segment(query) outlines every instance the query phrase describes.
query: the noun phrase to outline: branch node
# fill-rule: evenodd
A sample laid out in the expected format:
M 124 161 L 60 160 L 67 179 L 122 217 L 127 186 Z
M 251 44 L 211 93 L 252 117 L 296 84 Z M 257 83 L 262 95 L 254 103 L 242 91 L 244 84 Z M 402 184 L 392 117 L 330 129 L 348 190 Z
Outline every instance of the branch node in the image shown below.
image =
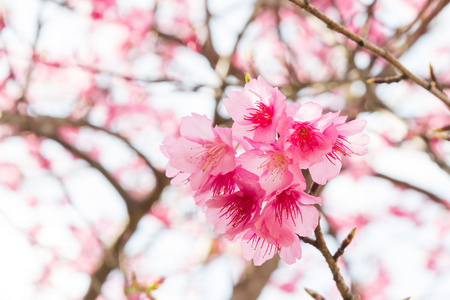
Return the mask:
M 387 84 L 400 82 L 402 80 L 408 78 L 403 74 L 399 74 L 397 75 L 385 77 L 373 77 L 366 80 L 367 83 L 376 83 L 378 84 L 383 83 L 387 83 Z
M 357 227 L 355 227 L 347 236 L 342 242 L 340 246 L 336 252 L 333 256 L 333 258 L 336 262 L 338 258 L 344 254 L 344 252 L 345 248 L 349 245 L 354 237 Z
M 306 288 L 305 287 L 305 291 L 313 298 L 317 300 L 326 300 L 325 298 L 313 290 Z

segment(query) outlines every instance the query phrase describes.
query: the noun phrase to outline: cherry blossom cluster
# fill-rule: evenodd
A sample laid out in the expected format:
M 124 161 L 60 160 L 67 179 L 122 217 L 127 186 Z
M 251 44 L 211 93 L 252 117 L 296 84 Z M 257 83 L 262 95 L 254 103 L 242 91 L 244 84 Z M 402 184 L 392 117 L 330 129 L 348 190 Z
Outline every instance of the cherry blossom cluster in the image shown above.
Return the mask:
M 321 199 L 305 193 L 306 183 L 301 169 L 308 169 L 313 180 L 320 185 L 339 175 L 343 156 L 362 155 L 368 152 L 364 146 L 368 143 L 368 136 L 362 132 L 366 122 L 360 118 L 346 123 L 346 117 L 332 112 L 323 114 L 320 105 L 312 102 L 286 104 L 284 95 L 277 89 L 271 86 L 261 76 L 249 81 L 242 91 L 230 92 L 223 103 L 234 122 L 231 128 L 212 127 L 212 121 L 206 117 L 194 113 L 181 119 L 179 138 L 169 137 L 165 139 L 161 148 L 169 160 L 166 173 L 174 185 L 188 185 L 192 191 L 196 204 L 202 207 L 207 223 L 212 224 L 215 232 L 232 241 L 241 240 L 242 253 L 247 260 L 253 259 L 255 265 L 260 265 L 278 253 L 286 263 L 291 264 L 302 257 L 299 236 L 311 236 L 317 224 L 319 217 L 315 205 L 321 205 Z

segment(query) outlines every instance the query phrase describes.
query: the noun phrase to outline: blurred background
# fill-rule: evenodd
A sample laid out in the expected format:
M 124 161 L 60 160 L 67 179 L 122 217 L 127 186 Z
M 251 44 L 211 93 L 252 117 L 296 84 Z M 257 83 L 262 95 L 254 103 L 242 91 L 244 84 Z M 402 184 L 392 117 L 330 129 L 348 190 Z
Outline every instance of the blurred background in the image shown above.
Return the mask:
M 172 187 L 164 174 L 167 161 L 158 148 L 166 136 L 178 136 L 179 119 L 192 113 L 205 114 L 221 127 L 232 125 L 221 101 L 230 90 L 243 90 L 245 71 L 253 77 L 261 75 L 285 94 L 288 102 L 316 101 L 327 111 L 340 111 L 351 119 L 364 118 L 368 123 L 365 131 L 371 138 L 368 155 L 345 160 L 341 175 L 327 183 L 322 191 L 323 215 L 321 221 L 328 247 L 333 251 L 354 227 L 358 227 L 355 238 L 338 262 L 346 282 L 361 299 L 450 299 L 450 109 L 428 91 L 408 81 L 374 84 L 366 80 L 399 75 L 389 64 L 335 32 L 286 0 L 0 0 L 0 299 L 148 299 L 147 290 L 157 299 L 311 299 L 303 288 L 313 289 L 328 299 L 341 299 L 324 259 L 312 246 L 302 243 L 303 258 L 292 266 L 275 259 L 258 268 L 243 259 L 239 247 L 214 234 L 188 191 Z M 450 8 L 447 0 L 310 0 L 311 4 L 345 27 L 393 53 L 410 71 L 448 93 L 450 86 Z

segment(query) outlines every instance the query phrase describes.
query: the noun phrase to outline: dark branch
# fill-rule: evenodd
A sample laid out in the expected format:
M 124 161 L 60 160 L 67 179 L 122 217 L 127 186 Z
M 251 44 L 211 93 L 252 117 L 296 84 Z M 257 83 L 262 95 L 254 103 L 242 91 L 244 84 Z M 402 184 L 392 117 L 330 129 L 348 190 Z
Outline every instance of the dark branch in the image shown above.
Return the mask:
M 336 252 L 333 256 L 334 260 L 337 261 L 339 257 L 343 255 L 344 253 L 345 248 L 350 244 L 353 239 L 357 228 L 355 227 L 347 236 L 342 242 L 340 246 Z
M 397 69 L 402 74 L 410 80 L 414 82 L 429 91 L 443 102 L 450 108 L 450 101 L 447 95 L 439 90 L 438 88 L 431 86 L 429 82 L 418 77 L 412 73 L 406 68 L 386 49 L 381 48 L 359 36 L 331 19 L 309 3 L 309 1 L 299 0 L 289 0 L 311 14 L 326 24 L 328 28 L 341 34 L 353 41 L 361 47 L 364 47 L 378 56 L 383 58 Z M 449 0 L 447 0 L 442 2 L 448 2 Z

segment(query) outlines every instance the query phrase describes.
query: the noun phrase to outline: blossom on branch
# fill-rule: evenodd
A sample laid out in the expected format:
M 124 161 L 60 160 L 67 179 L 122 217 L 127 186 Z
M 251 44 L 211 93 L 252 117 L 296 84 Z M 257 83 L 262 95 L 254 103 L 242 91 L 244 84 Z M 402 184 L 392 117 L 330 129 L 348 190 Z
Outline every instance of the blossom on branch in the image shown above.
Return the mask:
M 212 128 L 212 121 L 206 117 L 195 114 L 180 121 L 180 138 L 167 137 L 160 149 L 169 159 L 166 175 L 173 178 L 172 184 L 186 184 L 192 190 L 196 204 L 202 207 L 207 223 L 213 225 L 214 231 L 232 242 L 240 239 L 243 256 L 258 266 L 278 253 L 287 264 L 293 263 L 302 256 L 299 236 L 311 236 L 318 224 L 319 214 L 315 205 L 321 205 L 321 199 L 305 193 L 306 182 L 301 169 L 309 169 L 312 179 L 322 185 L 339 173 L 343 156 L 362 155 L 368 151 L 363 147 L 368 143 L 368 136 L 361 132 L 367 123 L 363 120 L 354 120 L 345 124 L 346 117 L 335 113 L 322 114 L 322 108 L 314 102 L 285 104 L 285 98 L 278 89 L 270 86 L 261 76 L 248 82 L 242 92 L 230 92 L 224 104 L 234 122 L 232 128 Z M 236 149 L 239 144 L 243 149 L 236 158 Z
M 286 103 L 284 102 L 285 97 L 278 89 L 271 86 L 260 76 L 256 79 L 253 79 L 245 85 L 244 91 L 234 91 L 229 93 L 229 97 L 223 100 L 224 106 L 234 122 L 233 127 L 233 136 L 241 142 L 246 138 L 258 142 L 269 143 L 275 141 L 276 133 L 278 122 L 285 113 Z

